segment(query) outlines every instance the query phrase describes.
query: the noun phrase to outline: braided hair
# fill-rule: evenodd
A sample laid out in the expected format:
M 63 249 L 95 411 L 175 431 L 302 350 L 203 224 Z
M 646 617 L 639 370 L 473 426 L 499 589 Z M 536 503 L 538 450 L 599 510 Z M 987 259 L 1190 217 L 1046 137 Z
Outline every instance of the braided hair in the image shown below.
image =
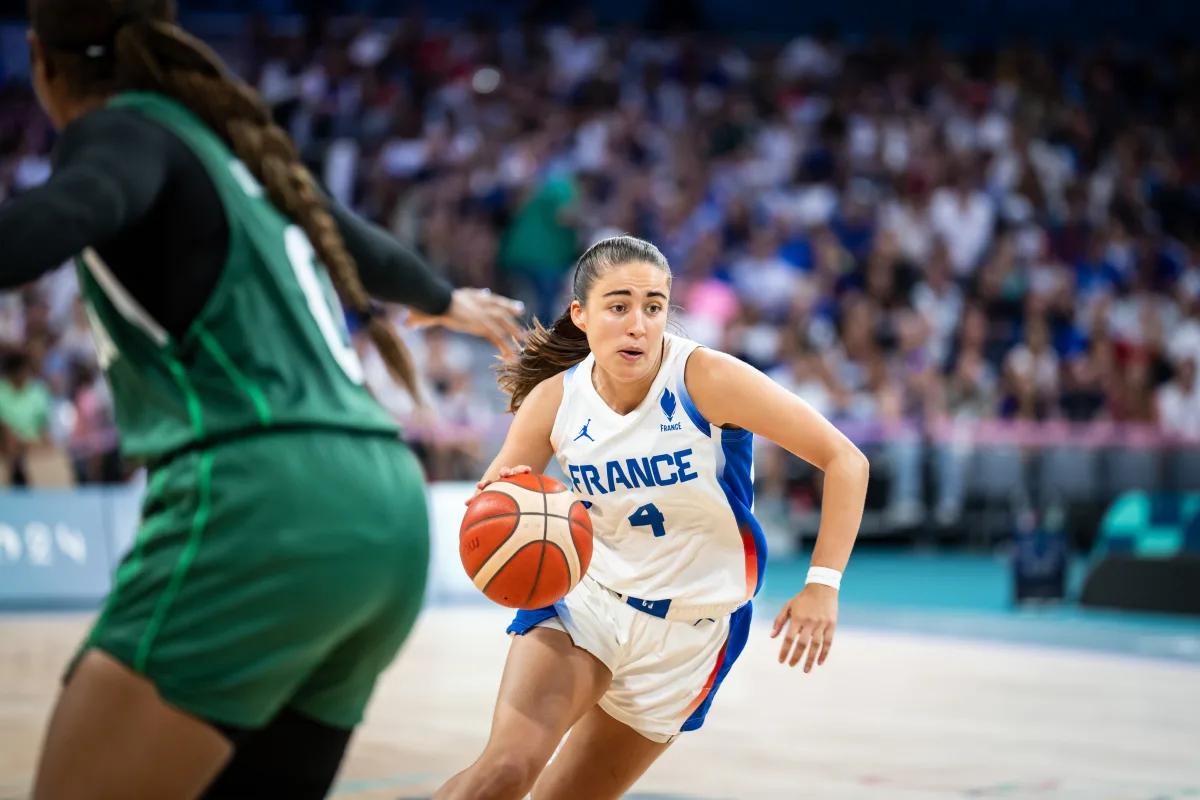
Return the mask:
M 414 397 L 420 400 L 412 356 L 391 324 L 373 305 L 360 279 L 356 265 L 314 179 L 287 134 L 273 122 L 269 109 L 254 89 L 231 73 L 215 51 L 177 25 L 174 0 L 29 0 L 32 26 L 55 70 L 61 72 L 67 87 L 81 98 L 133 90 L 158 92 L 179 101 L 213 129 L 264 187 L 273 205 L 303 229 L 330 275 L 341 300 L 353 311 L 366 319 L 369 335 L 392 374 Z

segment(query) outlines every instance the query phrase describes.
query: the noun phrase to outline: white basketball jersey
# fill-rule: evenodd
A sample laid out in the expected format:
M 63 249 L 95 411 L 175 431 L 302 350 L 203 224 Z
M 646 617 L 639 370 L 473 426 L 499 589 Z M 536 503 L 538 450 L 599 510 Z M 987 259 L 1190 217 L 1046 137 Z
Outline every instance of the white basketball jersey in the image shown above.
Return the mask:
M 618 414 L 601 399 L 591 379 L 595 360 L 592 354 L 564 375 L 563 396 L 550 437 L 556 456 L 576 495 L 589 503 L 594 533 L 594 552 L 588 575 L 607 588 L 647 605 L 652 614 L 675 618 L 713 616 L 729 613 L 752 598 L 761 584 L 766 548 L 761 528 L 753 516 L 752 435 L 746 430 L 724 430 L 704 420 L 690 399 L 684 380 L 686 362 L 698 344 L 678 336 L 666 335 L 661 367 L 644 401 L 628 414 Z

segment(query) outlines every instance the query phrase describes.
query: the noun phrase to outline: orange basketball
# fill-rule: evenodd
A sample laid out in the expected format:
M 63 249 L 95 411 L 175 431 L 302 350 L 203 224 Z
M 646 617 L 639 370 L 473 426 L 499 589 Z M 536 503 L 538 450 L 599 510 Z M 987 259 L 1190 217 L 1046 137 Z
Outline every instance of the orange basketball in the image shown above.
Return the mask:
M 460 528 L 460 557 L 468 575 L 485 595 L 498 604 L 513 608 L 538 608 L 553 604 L 573 588 L 587 571 L 592 553 L 592 527 L 587 509 L 558 481 L 541 474 L 521 474 L 493 482 L 470 502 Z

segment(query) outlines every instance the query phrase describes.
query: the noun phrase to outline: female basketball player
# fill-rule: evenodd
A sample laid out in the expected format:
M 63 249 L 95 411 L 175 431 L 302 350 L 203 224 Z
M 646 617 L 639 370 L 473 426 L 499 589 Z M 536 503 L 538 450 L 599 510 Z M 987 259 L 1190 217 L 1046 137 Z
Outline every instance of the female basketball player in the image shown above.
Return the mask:
M 542 469 L 555 455 L 577 494 L 590 503 L 595 537 L 591 567 L 581 583 L 554 607 L 518 613 L 508 632 L 516 633 L 503 676 L 488 743 L 477 761 L 438 790 L 436 798 L 521 798 L 532 788 L 534 800 L 618 797 L 662 754 L 678 733 L 700 728 L 715 693 L 746 642 L 753 598 L 761 583 L 766 550 L 761 531 L 752 514 L 751 436 L 760 433 L 825 472 L 822 521 L 806 586 L 776 616 L 772 636 L 785 632 L 778 659 L 808 671 L 830 653 L 837 614 L 837 589 L 859 528 L 868 478 L 868 462 L 858 449 L 812 408 L 739 360 L 665 332 L 672 281 L 667 261 L 652 244 L 630 237 L 616 237 L 594 245 L 577 263 L 571 307 L 549 330 L 537 326 L 520 357 L 500 375 L 516 415 L 503 447 L 478 486 L 515 473 Z M 545 765 L 568 729 L 572 732 L 548 769 Z
M 411 305 L 435 321 L 503 343 L 516 328 L 514 303 L 479 291 L 449 289 L 416 258 L 381 233 L 327 202 L 255 92 L 229 75 L 215 54 L 175 25 L 172 0 L 32 0 L 30 42 L 35 89 L 54 124 L 63 130 L 50 182 L 0 208 L 0 287 L 16 287 L 80 252 L 79 276 L 100 355 L 112 386 L 123 450 L 151 466 L 141 527 L 109 597 L 72 668 L 49 727 L 36 780 L 35 798 L 197 797 L 323 797 L 381 670 L 395 654 L 418 613 L 428 561 L 427 520 L 420 467 L 381 408 L 368 396 L 328 278 L 353 310 L 366 315 L 374 340 L 400 379 L 413 386 L 412 365 L 395 333 L 369 305 L 368 294 Z

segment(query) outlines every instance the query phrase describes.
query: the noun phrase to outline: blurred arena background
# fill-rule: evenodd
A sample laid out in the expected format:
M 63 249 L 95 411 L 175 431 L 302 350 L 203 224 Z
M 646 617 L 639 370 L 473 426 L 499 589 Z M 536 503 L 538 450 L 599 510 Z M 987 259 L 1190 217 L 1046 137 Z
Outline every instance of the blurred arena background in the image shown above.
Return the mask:
M 673 264 L 675 320 L 686 335 L 755 364 L 833 419 L 872 459 L 867 515 L 843 588 L 841 648 L 818 677 L 776 671 L 761 628 L 705 728 L 672 750 L 638 787 L 644 797 L 923 797 L 1200 798 L 1200 46 L 1200 3 L 996 0 L 773 5 L 692 0 L 561 3 L 188 0 L 182 20 L 258 87 L 333 195 L 417 247 L 455 281 L 517 295 L 544 321 L 560 314 L 574 258 L 597 238 L 624 231 L 655 241 Z M 25 796 L 58 676 L 103 594 L 137 521 L 141 473 L 118 456 L 110 406 L 71 269 L 0 299 L 0 799 Z M 486 347 L 441 331 L 406 332 L 435 402 L 414 410 L 360 336 L 371 385 L 418 449 L 431 479 L 436 541 L 427 615 L 381 688 L 334 796 L 388 797 L 425 795 L 482 742 L 504 655 L 503 614 L 487 605 L 461 573 L 455 544 L 462 497 L 496 451 L 508 424 Z M 768 444 L 756 451 L 756 508 L 772 547 L 759 623 L 801 585 L 819 510 L 819 475 Z M 28 86 L 22 2 L 0 1 L 0 200 L 47 178 L 54 137 Z

